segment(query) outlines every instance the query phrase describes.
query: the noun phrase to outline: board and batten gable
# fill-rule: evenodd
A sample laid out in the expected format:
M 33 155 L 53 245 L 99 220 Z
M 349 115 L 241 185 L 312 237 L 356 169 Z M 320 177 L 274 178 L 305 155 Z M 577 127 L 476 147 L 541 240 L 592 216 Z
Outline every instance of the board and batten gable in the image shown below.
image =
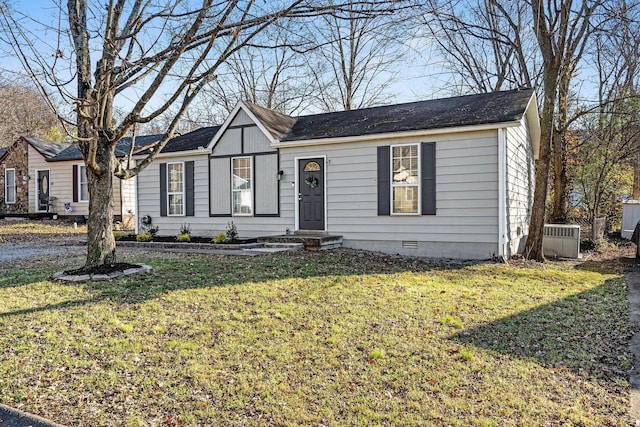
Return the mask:
M 221 130 L 221 134 L 213 145 L 209 162 L 210 214 L 210 221 L 217 230 L 222 231 L 226 229 L 228 222 L 233 221 L 242 237 L 256 237 L 271 234 L 282 234 L 294 225 L 288 224 L 292 219 L 292 215 L 288 220 L 281 217 L 281 207 L 282 193 L 289 190 L 282 180 L 287 172 L 281 168 L 278 150 L 273 148 L 270 140 L 260 127 L 241 107 L 225 127 Z M 233 159 L 241 157 L 250 159 L 252 174 L 252 213 L 244 215 L 233 214 L 232 198 Z M 283 174 L 278 173 L 282 170 Z
M 240 237 L 247 238 L 276 234 L 284 234 L 287 228 L 293 228 L 293 216 L 286 218 L 281 215 L 279 202 L 285 193 L 288 199 L 294 195 L 290 184 L 281 179 L 279 164 L 279 151 L 273 148 L 270 141 L 248 114 L 240 108 L 234 116 L 215 139 L 210 152 L 201 152 L 197 154 L 185 152 L 161 155 L 138 176 L 138 219 L 150 214 L 153 224 L 159 226 L 159 235 L 177 235 L 182 224 L 190 224 L 192 235 L 211 237 L 226 230 L 229 222 L 233 221 L 237 227 Z M 193 161 L 194 181 L 194 211 L 192 216 L 161 216 L 160 209 L 161 204 L 159 184 L 162 164 Z M 253 212 L 249 215 L 232 215 L 232 158 L 245 157 L 251 159 L 253 181 L 252 186 L 252 206 Z M 293 170 L 287 171 L 285 167 L 283 174 L 293 176 Z
M 534 195 L 535 173 L 535 161 L 531 142 L 531 136 L 527 120 L 524 116 L 519 127 L 506 128 L 506 160 L 505 165 L 506 195 L 506 211 L 507 257 L 513 256 L 523 250 L 528 232 Z
M 421 137 L 391 138 L 369 141 L 305 146 L 303 142 L 293 147 L 281 146 L 281 165 L 294 165 L 298 159 L 326 156 L 326 228 L 329 233 L 343 235 L 343 245 L 347 247 L 410 255 L 444 258 L 490 258 L 498 254 L 498 166 L 498 143 L 496 130 L 458 133 L 448 132 Z M 378 215 L 377 146 L 435 142 L 436 186 L 436 215 Z M 288 200 L 283 194 L 282 213 L 288 217 L 295 214 L 295 195 Z

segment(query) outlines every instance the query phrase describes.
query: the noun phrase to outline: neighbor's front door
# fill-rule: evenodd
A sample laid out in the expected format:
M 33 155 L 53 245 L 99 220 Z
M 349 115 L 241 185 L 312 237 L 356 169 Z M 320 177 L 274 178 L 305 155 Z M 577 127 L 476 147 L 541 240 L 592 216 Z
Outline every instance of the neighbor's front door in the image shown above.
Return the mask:
M 38 187 L 37 196 L 37 211 L 42 212 L 48 212 L 49 206 L 49 195 L 50 189 L 49 174 L 49 170 L 43 170 L 41 171 L 37 171 L 37 183 Z
M 298 183 L 299 192 L 298 196 L 299 210 L 299 230 L 325 230 L 325 217 L 324 194 L 325 189 L 324 174 L 324 159 L 321 158 L 299 160 L 298 168 L 299 172 Z

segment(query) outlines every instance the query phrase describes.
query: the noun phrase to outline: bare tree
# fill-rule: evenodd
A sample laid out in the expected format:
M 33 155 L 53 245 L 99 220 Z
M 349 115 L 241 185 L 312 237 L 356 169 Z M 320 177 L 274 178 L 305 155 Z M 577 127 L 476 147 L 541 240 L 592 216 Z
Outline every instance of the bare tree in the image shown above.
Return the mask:
M 177 0 L 158 3 L 139 0 L 110 0 L 91 4 L 86 0 L 67 0 L 66 9 L 60 8 L 61 23 L 54 41 L 42 39 L 37 30 L 30 30 L 21 23 L 20 14 L 2 3 L 2 26 L 29 74 L 38 84 L 42 93 L 49 95 L 51 83 L 60 98 L 75 105 L 76 118 L 65 123 L 77 127 L 77 135 L 87 168 L 89 195 L 88 238 L 86 268 L 116 261 L 115 246 L 112 229 L 113 204 L 112 200 L 114 175 L 121 179 L 131 178 L 147 167 L 173 135 L 181 119 L 197 95 L 217 77 L 217 73 L 233 54 L 245 48 L 259 34 L 284 17 L 304 19 L 314 16 L 336 16 L 351 20 L 353 10 L 340 2 L 331 3 L 296 0 L 261 2 L 235 0 L 222 2 L 204 0 L 199 4 Z M 131 131 L 133 125 L 149 123 L 172 106 L 176 106 L 176 113 L 155 150 L 136 164 L 117 161 L 114 153 L 116 142 Z M 363 14 L 390 13 L 398 2 L 360 1 L 359 4 L 376 4 L 374 9 L 363 8 Z M 129 104 L 123 119 L 115 121 L 113 108 L 128 98 Z
M 55 134 L 54 130 L 58 124 L 58 119 L 37 91 L 32 87 L 23 83 L 9 80 L 3 78 L 0 82 L 0 147 L 9 146 L 21 136 L 47 137 L 51 138 Z
M 590 219 L 605 215 L 611 217 L 615 214 L 619 214 L 619 202 L 623 186 L 627 183 L 627 171 L 632 163 L 637 171 L 637 158 L 640 151 L 640 108 L 638 96 L 640 81 L 640 9 L 637 4 L 630 4 L 625 0 L 608 3 L 606 14 L 615 18 L 606 20 L 606 31 L 599 32 L 594 38 L 594 47 L 588 57 L 597 73 L 598 97 L 595 107 L 584 108 L 585 114 L 580 117 L 577 127 L 581 133 L 577 146 L 570 148 L 573 155 L 572 174 L 577 184 L 575 191 L 579 194 Z M 634 185 L 634 197 L 638 195 L 638 188 Z
M 315 97 L 320 103 L 324 111 L 348 110 L 361 108 L 388 102 L 391 95 L 387 92 L 396 71 L 403 63 L 407 63 L 408 49 L 403 45 L 411 33 L 408 29 L 409 20 L 402 10 L 393 15 L 377 13 L 382 5 L 377 3 L 365 4 L 356 0 L 349 0 L 348 7 L 349 20 L 341 19 L 334 15 L 324 15 L 315 22 L 311 30 L 319 47 L 308 56 L 309 68 L 317 84 Z
M 544 95 L 541 119 L 541 137 L 538 162 L 536 166 L 535 191 L 528 237 L 525 246 L 525 258 L 544 261 L 543 244 L 543 236 L 548 179 L 552 158 L 552 148 L 556 151 L 556 155 L 566 168 L 566 143 L 568 92 L 577 64 L 580 59 L 595 28 L 595 13 L 601 5 L 601 1 L 582 0 L 578 1 L 565 0 L 552 3 L 542 0 L 531 0 L 531 6 L 535 31 L 543 61 L 543 91 Z M 558 124 L 554 119 L 558 110 Z M 565 179 L 559 175 L 555 179 Z
M 428 0 L 425 6 L 424 23 L 444 59 L 451 83 L 450 88 L 455 94 L 478 93 L 496 91 L 521 87 L 536 87 L 541 76 L 540 69 L 541 60 L 531 22 L 530 7 L 524 2 L 489 0 L 466 1 L 454 0 Z
M 315 85 L 307 66 L 305 56 L 313 47 L 308 38 L 306 26 L 292 20 L 285 20 L 273 26 L 263 33 L 247 48 L 232 55 L 224 66 L 224 76 L 216 79 L 203 94 L 203 105 L 206 111 L 211 112 L 214 104 L 218 111 L 212 111 L 216 116 L 212 122 L 220 122 L 235 106 L 239 100 L 245 100 L 272 110 L 291 115 L 299 114 L 311 106 Z

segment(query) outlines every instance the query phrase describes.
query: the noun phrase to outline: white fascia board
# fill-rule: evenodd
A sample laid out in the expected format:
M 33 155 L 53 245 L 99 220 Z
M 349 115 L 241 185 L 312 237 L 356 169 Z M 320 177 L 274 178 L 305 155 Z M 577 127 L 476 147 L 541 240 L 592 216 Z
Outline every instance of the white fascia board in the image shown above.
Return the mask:
M 393 139 L 412 137 L 420 137 L 441 134 L 472 132 L 491 130 L 496 130 L 502 128 L 515 127 L 519 126 L 521 122 L 517 121 L 489 124 L 442 128 L 401 132 L 385 133 L 344 137 L 315 139 L 285 142 L 277 141 L 271 145 L 275 148 L 306 146 L 321 145 L 354 142 L 361 142 L 374 140 Z
M 534 91 L 525 110 L 525 115 L 530 134 L 532 149 L 534 155 L 534 159 L 538 160 L 539 156 L 539 152 L 541 135 L 540 120 L 536 94 Z

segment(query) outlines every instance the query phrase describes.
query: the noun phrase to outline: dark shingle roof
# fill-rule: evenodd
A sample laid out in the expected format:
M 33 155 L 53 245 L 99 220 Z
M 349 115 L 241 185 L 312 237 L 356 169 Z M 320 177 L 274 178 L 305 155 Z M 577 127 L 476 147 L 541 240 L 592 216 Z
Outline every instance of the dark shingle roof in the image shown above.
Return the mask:
M 165 146 L 161 152 L 165 153 L 194 150 L 200 147 L 207 147 L 220 128 L 220 126 L 213 126 L 209 127 L 204 127 L 188 133 L 172 138 Z
M 154 134 L 152 135 L 144 135 L 136 136 L 135 140 L 134 151 L 135 152 L 150 146 L 160 141 L 165 134 Z M 117 157 L 123 157 L 129 155 L 131 144 L 131 137 L 124 137 L 119 140 L 116 145 L 115 153 Z
M 71 143 L 63 142 L 54 142 L 32 137 L 25 137 L 23 138 L 29 142 L 46 160 L 51 160 L 57 155 L 65 150 L 70 147 Z
M 51 161 L 58 161 L 81 160 L 83 159 L 78 143 L 72 143 L 67 148 L 60 152 L 52 158 L 48 159 Z M 157 134 L 153 135 L 148 135 L 136 136 L 135 141 L 135 150 L 139 150 L 149 146 L 157 142 L 162 138 L 163 134 Z M 116 144 L 115 153 L 117 157 L 123 157 L 129 154 L 129 150 L 131 145 L 131 137 L 126 137 L 119 140 Z
M 533 89 L 522 89 L 432 100 L 338 112 L 304 116 L 299 117 L 289 131 L 281 138 L 282 142 L 379 134 L 455 127 L 516 121 L 521 119 L 533 93 Z
M 272 136 L 275 139 L 280 139 L 289 131 L 296 121 L 297 119 L 256 105 L 245 101 L 245 104 Z

